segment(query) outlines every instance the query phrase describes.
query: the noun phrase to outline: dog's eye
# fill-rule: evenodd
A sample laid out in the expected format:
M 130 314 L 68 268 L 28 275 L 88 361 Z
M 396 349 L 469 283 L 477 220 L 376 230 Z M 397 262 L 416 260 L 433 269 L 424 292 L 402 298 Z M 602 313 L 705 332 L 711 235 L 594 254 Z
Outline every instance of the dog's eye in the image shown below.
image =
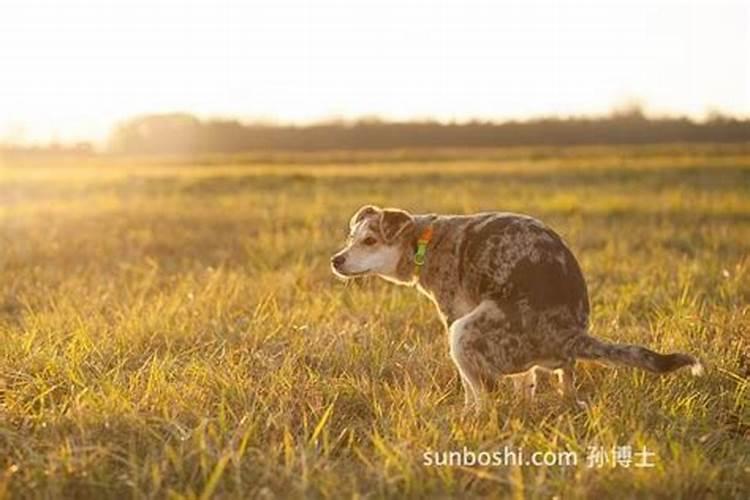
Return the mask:
M 377 240 L 373 237 L 368 237 L 363 240 L 363 244 L 369 246 L 371 246 L 377 243 Z

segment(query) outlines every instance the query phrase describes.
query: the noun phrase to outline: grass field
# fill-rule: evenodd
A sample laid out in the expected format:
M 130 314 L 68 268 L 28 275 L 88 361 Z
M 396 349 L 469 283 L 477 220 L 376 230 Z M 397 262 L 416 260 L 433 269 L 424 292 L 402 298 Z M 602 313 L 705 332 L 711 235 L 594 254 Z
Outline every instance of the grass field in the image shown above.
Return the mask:
M 83 157 L 6 159 L 0 173 L 0 497 L 260 497 L 553 497 L 748 498 L 750 483 L 750 146 L 674 146 L 631 148 L 525 149 L 461 152 L 283 155 L 185 159 Z M 370 279 L 345 285 L 331 275 L 327 259 L 342 244 L 351 212 L 366 202 L 421 212 L 519 211 L 537 216 L 561 233 L 578 257 L 589 283 L 594 334 L 611 339 L 698 354 L 707 364 L 706 376 L 694 379 L 685 372 L 659 377 L 634 370 L 579 364 L 579 392 L 591 402 L 589 412 L 562 405 L 544 379 L 535 406 L 522 409 L 507 389 L 495 395 L 496 404 L 480 415 L 464 414 L 461 386 L 448 354 L 447 338 L 430 303 L 413 290 Z M 425 466 L 425 451 L 496 451 L 508 446 L 529 451 L 573 451 L 579 457 L 577 466 Z M 611 463 L 615 445 L 653 452 L 647 468 Z M 600 468 L 586 463 L 600 446 L 610 460 Z

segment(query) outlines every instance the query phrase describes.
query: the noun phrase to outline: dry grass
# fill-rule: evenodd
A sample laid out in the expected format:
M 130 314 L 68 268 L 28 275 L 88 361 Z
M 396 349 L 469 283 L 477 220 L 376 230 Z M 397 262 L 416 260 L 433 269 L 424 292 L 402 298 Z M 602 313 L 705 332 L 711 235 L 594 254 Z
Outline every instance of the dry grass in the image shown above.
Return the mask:
M 345 154 L 288 159 L 203 159 L 195 163 L 126 158 L 14 159 L 0 169 L 0 368 L 3 404 L 0 414 L 0 497 L 316 497 L 524 496 L 529 498 L 572 497 L 744 497 L 750 488 L 750 151 L 745 147 L 606 148 L 483 152 L 477 156 L 454 153 L 392 156 L 360 156 L 350 168 Z M 462 212 L 495 209 L 526 212 L 544 219 L 567 239 L 582 263 L 591 291 L 595 334 L 613 339 L 696 353 L 707 362 L 708 374 L 697 380 L 683 373 L 661 378 L 631 370 L 579 365 L 580 391 L 592 401 L 588 414 L 563 407 L 547 388 L 534 408 L 522 410 L 505 391 L 496 395 L 497 405 L 481 416 L 462 416 L 462 392 L 447 353 L 447 339 L 429 302 L 412 291 L 371 279 L 345 287 L 329 274 L 328 259 L 345 235 L 347 218 L 358 206 L 369 202 L 421 211 Z M 527 450 L 573 450 L 583 460 L 590 446 L 647 446 L 657 467 L 425 467 L 422 456 L 426 450 L 491 450 L 520 446 Z

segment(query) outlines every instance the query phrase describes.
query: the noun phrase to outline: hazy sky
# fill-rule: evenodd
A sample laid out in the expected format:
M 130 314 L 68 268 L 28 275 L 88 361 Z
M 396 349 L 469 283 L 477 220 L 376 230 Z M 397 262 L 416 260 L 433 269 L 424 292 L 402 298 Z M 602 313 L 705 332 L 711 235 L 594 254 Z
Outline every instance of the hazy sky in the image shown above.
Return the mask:
M 0 140 L 103 139 L 116 120 L 146 112 L 190 111 L 202 116 L 230 116 L 295 121 L 374 114 L 395 119 L 434 117 L 443 120 L 471 118 L 520 118 L 544 114 L 602 113 L 630 98 L 641 98 L 651 111 L 689 114 L 698 117 L 711 109 L 750 116 L 750 1 L 651 1 L 363 0 L 201 0 L 0 0 Z

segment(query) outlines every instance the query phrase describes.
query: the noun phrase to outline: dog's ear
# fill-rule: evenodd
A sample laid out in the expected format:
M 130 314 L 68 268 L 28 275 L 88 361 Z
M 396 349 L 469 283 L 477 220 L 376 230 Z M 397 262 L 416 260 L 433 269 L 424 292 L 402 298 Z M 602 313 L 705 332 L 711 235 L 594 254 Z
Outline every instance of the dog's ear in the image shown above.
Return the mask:
M 398 209 L 386 209 L 382 211 L 381 217 L 380 228 L 382 235 L 386 242 L 390 242 L 392 241 L 410 227 L 413 227 L 414 223 L 412 216 L 406 211 Z
M 358 209 L 356 213 L 352 217 L 349 224 L 351 229 L 362 220 L 366 217 L 379 214 L 382 210 L 372 205 L 366 205 Z

